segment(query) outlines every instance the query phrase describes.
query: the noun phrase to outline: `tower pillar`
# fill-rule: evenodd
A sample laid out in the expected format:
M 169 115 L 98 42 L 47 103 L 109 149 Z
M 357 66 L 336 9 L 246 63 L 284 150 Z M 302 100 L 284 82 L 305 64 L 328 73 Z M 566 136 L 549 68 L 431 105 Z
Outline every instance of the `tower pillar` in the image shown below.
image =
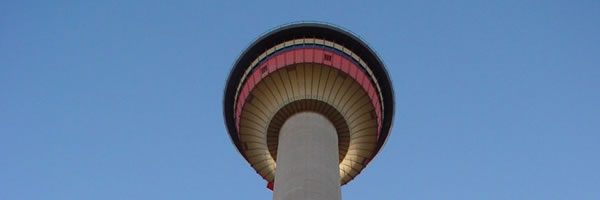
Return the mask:
M 341 200 L 341 190 L 338 147 L 338 138 L 336 130 L 332 123 L 325 117 L 320 114 L 312 112 L 302 112 L 292 116 L 285 122 L 280 131 L 277 154 L 277 164 L 275 172 L 275 179 L 273 200 Z

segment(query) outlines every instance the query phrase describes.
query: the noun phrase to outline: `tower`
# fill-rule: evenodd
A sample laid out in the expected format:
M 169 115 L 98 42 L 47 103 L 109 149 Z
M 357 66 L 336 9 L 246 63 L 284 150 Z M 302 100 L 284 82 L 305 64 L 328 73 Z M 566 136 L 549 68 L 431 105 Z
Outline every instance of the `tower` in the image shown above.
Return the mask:
M 340 187 L 355 178 L 375 156 L 384 144 L 389 133 L 394 113 L 394 96 L 391 82 L 383 64 L 374 52 L 363 42 L 351 33 L 331 25 L 316 23 L 298 23 L 281 27 L 262 36 L 248 47 L 236 61 L 229 75 L 224 94 L 224 116 L 229 134 L 234 145 L 241 154 L 274 191 L 274 199 L 341 199 Z

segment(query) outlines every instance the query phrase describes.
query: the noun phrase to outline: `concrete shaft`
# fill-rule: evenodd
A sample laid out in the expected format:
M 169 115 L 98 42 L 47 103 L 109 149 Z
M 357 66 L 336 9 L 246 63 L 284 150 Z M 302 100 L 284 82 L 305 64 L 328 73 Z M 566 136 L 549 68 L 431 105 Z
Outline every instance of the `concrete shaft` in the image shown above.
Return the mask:
M 277 164 L 275 172 L 274 191 L 273 200 L 341 200 L 341 190 L 339 170 L 338 140 L 336 130 L 330 121 L 323 115 L 311 112 L 302 112 L 292 116 L 285 122 L 280 131 L 277 155 Z

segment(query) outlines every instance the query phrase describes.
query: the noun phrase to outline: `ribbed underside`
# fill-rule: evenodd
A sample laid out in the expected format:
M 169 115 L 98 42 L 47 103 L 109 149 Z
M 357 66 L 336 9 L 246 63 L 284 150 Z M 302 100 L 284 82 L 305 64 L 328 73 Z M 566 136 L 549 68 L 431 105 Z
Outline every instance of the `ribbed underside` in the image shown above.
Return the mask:
M 311 111 L 320 113 L 327 117 L 336 128 L 338 136 L 340 163 L 340 173 L 341 183 L 345 184 L 359 174 L 371 158 L 376 147 L 378 126 L 376 113 L 369 95 L 357 81 L 343 71 L 326 65 L 311 63 L 301 63 L 287 66 L 270 73 L 257 84 L 247 97 L 240 116 L 239 135 L 244 151 L 244 155 L 257 172 L 269 182 L 273 181 L 276 168 L 277 142 L 278 130 L 286 119 L 295 113 L 305 111 Z
M 278 140 L 282 126 L 293 115 L 303 112 L 313 112 L 318 113 L 326 117 L 334 126 L 338 135 L 338 141 L 337 145 L 339 146 L 339 162 L 341 163 L 349 147 L 349 129 L 346 121 L 342 114 L 337 111 L 337 109 L 322 101 L 311 99 L 305 99 L 292 102 L 283 107 L 275 114 L 268 127 L 267 138 L 267 145 L 272 157 L 277 159 L 278 145 Z

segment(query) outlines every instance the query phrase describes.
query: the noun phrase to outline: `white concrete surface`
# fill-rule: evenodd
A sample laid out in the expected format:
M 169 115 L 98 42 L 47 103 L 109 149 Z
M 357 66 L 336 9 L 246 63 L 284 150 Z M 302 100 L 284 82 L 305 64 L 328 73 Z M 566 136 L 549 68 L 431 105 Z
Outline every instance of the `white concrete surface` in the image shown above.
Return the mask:
M 309 112 L 303 112 L 294 115 L 287 120 L 282 127 L 279 137 L 277 159 L 275 172 L 274 191 L 273 200 L 341 200 L 341 192 L 338 151 L 338 140 L 335 128 L 327 118 L 320 114 Z

